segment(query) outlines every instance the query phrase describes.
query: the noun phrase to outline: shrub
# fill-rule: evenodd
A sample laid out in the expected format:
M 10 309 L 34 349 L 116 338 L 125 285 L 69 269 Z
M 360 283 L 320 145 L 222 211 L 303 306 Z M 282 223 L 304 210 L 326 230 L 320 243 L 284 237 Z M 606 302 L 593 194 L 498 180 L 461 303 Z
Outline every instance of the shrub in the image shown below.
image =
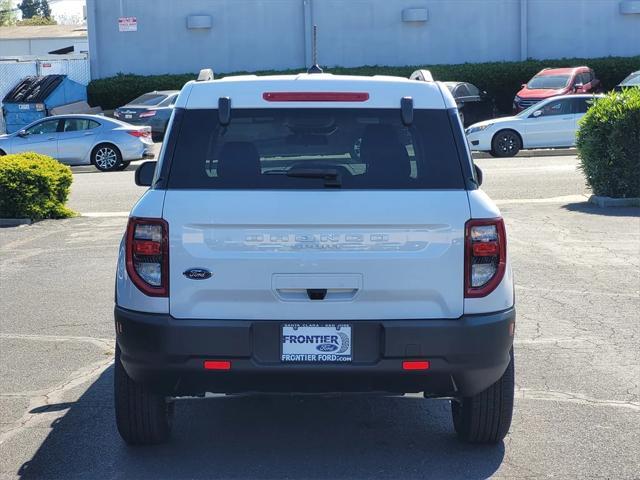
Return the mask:
M 74 215 L 74 212 L 65 206 L 73 178 L 69 167 L 61 164 L 52 158 L 44 155 L 29 152 L 20 154 L 8 155 L 0 157 L 0 218 L 30 218 L 34 220 L 50 218 L 66 218 Z
M 612 57 L 589 59 L 581 58 L 542 60 L 530 60 L 519 62 L 509 62 L 471 63 L 452 65 L 422 65 L 398 67 L 374 66 L 352 67 L 330 67 L 325 70 L 337 74 L 366 75 L 389 75 L 407 77 L 416 69 L 429 69 L 436 80 L 467 81 L 486 91 L 495 98 L 498 110 L 504 113 L 510 113 L 514 96 L 524 83 L 544 67 L 554 67 L 588 65 L 594 69 L 605 90 L 610 90 L 631 72 L 640 69 L 640 56 L 634 57 Z M 149 91 L 167 89 L 180 89 L 188 81 L 196 78 L 197 74 L 164 75 L 144 76 L 128 74 L 120 74 L 114 77 L 94 80 L 88 86 L 89 103 L 94 106 L 100 106 L 105 109 L 112 109 L 123 105 L 138 96 Z M 255 74 L 296 73 L 305 70 L 301 68 L 284 71 L 264 71 L 250 72 Z M 216 73 L 217 78 L 249 72 L 237 72 L 226 74 Z
M 16 22 L 16 26 L 38 26 L 55 25 L 57 24 L 56 20 L 50 17 L 35 16 L 30 18 L 20 20 Z
M 613 92 L 596 102 L 580 121 L 580 126 L 577 136 L 577 144 L 581 166 L 588 184 L 596 195 L 615 197 L 640 197 L 640 88 L 631 88 L 619 93 Z

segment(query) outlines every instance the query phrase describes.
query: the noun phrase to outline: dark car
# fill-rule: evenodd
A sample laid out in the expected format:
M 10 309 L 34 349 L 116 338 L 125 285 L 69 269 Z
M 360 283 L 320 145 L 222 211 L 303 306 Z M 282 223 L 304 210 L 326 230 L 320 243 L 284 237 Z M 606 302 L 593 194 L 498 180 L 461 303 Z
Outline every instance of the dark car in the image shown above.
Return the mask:
M 168 90 L 166 91 L 155 91 L 141 95 L 124 106 L 117 108 L 114 112 L 114 117 L 131 124 L 138 125 L 150 126 L 152 131 L 152 136 L 155 141 L 162 140 L 175 103 L 180 92 L 176 90 Z
M 634 72 L 629 75 L 615 87 L 615 91 L 621 91 L 626 88 L 640 88 L 640 70 Z
M 496 116 L 496 111 L 494 99 L 489 96 L 486 91 L 482 91 L 472 84 L 464 82 L 443 82 L 452 94 L 458 106 L 461 118 L 465 127 L 470 125 Z

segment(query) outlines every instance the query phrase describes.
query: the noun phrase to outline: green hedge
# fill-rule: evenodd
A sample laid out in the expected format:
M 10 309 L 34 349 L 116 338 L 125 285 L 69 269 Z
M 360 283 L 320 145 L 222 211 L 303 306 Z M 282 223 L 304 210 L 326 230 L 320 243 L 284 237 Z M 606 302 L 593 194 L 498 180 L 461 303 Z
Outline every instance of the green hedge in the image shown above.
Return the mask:
M 498 109 L 505 113 L 511 112 L 513 97 L 523 84 L 544 67 L 554 67 L 588 65 L 594 69 L 605 90 L 611 89 L 631 72 L 640 69 L 640 56 L 632 57 L 580 58 L 545 60 L 532 60 L 517 62 L 470 63 L 453 65 L 421 65 L 401 67 L 373 66 L 355 67 L 351 68 L 339 67 L 326 68 L 325 71 L 337 74 L 368 75 L 390 75 L 408 77 L 414 70 L 422 68 L 431 70 L 436 80 L 466 81 L 475 84 L 495 97 Z M 125 104 L 139 95 L 154 90 L 179 89 L 188 81 L 196 78 L 196 74 L 142 76 L 129 74 L 120 74 L 114 77 L 94 80 L 88 86 L 89 103 L 94 106 L 100 106 L 105 109 L 112 109 Z M 301 68 L 287 71 L 264 71 L 250 72 L 258 74 L 295 73 L 305 70 Z M 240 74 L 249 72 L 235 72 L 226 74 L 216 73 L 216 77 Z
M 577 144 L 581 166 L 589 185 L 595 194 L 612 197 L 633 197 L 640 198 L 640 88 L 631 88 L 619 93 L 611 93 L 604 98 L 599 100 L 592 106 L 581 120 L 577 136 Z
M 73 178 L 70 168 L 47 156 L 28 152 L 20 154 L 0 156 L 0 218 L 30 218 L 34 220 L 50 218 L 66 218 L 76 214 L 65 206 Z

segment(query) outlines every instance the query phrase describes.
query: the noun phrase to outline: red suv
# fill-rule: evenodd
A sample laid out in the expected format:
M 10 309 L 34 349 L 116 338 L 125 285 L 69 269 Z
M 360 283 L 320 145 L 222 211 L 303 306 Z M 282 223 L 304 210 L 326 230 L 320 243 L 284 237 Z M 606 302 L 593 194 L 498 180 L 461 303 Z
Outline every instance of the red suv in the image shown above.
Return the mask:
M 513 104 L 513 108 L 515 112 L 519 112 L 547 98 L 558 95 L 596 92 L 600 84 L 600 80 L 596 79 L 594 71 L 590 68 L 586 66 L 566 68 L 548 68 L 544 69 L 534 76 L 527 84 L 523 84 L 521 90 L 516 94 Z

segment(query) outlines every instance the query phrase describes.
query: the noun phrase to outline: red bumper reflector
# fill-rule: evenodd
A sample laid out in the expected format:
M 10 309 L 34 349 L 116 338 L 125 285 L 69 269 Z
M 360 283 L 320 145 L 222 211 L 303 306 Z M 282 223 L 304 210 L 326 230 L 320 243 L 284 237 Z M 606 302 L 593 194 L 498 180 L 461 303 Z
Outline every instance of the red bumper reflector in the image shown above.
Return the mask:
M 265 101 L 276 102 L 303 102 L 307 101 L 316 102 L 363 102 L 369 100 L 369 93 L 363 92 L 263 92 L 263 98 Z
M 229 361 L 209 360 L 205 360 L 204 363 L 204 369 L 209 370 L 230 370 L 231 368 L 231 362 Z
M 428 370 L 430 367 L 430 362 L 426 360 L 422 360 L 420 361 L 403 361 L 402 366 L 404 371 L 405 370 Z
M 498 255 L 499 251 L 499 247 L 497 242 L 492 241 L 488 242 L 474 243 L 472 244 L 473 256 L 493 256 Z

